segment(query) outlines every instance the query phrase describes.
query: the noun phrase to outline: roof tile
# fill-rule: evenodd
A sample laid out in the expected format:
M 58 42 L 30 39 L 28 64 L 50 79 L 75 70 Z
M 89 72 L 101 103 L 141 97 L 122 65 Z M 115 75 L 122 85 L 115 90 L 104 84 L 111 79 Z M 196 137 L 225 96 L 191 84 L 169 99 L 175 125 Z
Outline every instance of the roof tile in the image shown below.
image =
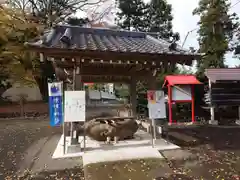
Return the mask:
M 207 69 L 205 70 L 205 74 L 211 81 L 212 82 L 230 80 L 230 81 L 233 80 L 239 81 L 240 79 L 240 69 L 238 68 L 214 68 L 212 69 Z
M 75 49 L 97 51 L 124 52 L 134 52 L 156 54 L 175 54 L 192 55 L 199 56 L 199 54 L 194 54 L 182 49 L 179 47 L 175 50 L 170 50 L 169 47 L 170 43 L 164 40 L 155 39 L 155 38 L 145 33 L 137 32 L 123 31 L 119 31 L 107 29 L 86 28 L 74 26 L 59 25 L 53 30 L 44 35 L 46 40 L 42 43 L 40 42 L 32 43 L 28 43 L 31 45 L 36 46 L 56 48 L 64 48 Z

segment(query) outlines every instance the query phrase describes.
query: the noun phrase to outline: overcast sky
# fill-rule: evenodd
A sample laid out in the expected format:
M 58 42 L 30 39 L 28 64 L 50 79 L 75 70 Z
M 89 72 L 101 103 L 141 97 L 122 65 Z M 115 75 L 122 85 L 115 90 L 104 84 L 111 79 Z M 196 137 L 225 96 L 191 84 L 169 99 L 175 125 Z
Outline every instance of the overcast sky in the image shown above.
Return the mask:
M 193 11 L 198 5 L 199 0 L 181 0 L 183 1 L 177 0 L 167 0 L 172 6 L 173 10 L 172 11 L 173 17 L 174 15 L 173 23 L 173 27 L 175 32 L 179 32 L 181 37 L 180 44 L 180 46 L 183 42 L 189 31 L 192 31 L 188 36 L 184 45 L 185 49 L 192 46 L 198 48 L 198 44 L 197 39 L 198 35 L 197 34 L 197 27 L 198 29 L 197 22 L 199 21 L 199 17 L 197 16 L 193 16 L 192 13 Z M 233 58 L 233 56 L 231 53 L 226 55 L 226 64 L 232 67 L 233 67 L 240 64 L 240 60 Z M 240 18 L 240 4 L 239 0 L 231 0 L 231 2 L 233 6 L 231 9 L 232 12 L 236 12 L 239 16 Z M 150 0 L 145 0 L 143 1 L 147 2 Z
M 189 31 L 192 31 L 188 36 L 184 45 L 185 48 L 193 47 L 198 48 L 198 44 L 197 39 L 198 38 L 197 33 L 197 22 L 199 21 L 199 17 L 197 16 L 193 16 L 192 13 L 193 11 L 198 5 L 199 0 L 167 0 L 172 6 L 172 13 L 174 18 L 173 21 L 173 28 L 175 32 L 179 32 L 181 37 L 179 44 L 182 45 L 183 42 L 185 38 Z M 240 60 L 232 58 L 232 54 L 228 54 L 227 56 L 226 54 L 226 62 L 228 65 L 233 67 L 240 64 Z M 231 9 L 232 12 L 236 12 L 239 16 L 240 18 L 240 4 L 239 0 L 231 0 L 232 5 L 234 5 Z M 108 0 L 108 2 L 103 5 L 103 9 L 109 6 L 109 4 L 114 4 L 114 0 Z M 111 18 L 112 17 L 108 18 L 113 21 L 114 19 L 113 17 Z M 143 1 L 147 2 L 150 0 L 145 0 Z
M 188 32 L 198 27 L 197 24 L 199 18 L 198 16 L 194 16 L 193 17 L 192 12 L 198 5 L 199 0 L 181 0 L 183 1 L 177 0 L 168 0 L 169 3 L 172 4 L 173 11 L 172 12 L 174 17 L 173 24 L 174 31 L 179 32 L 181 36 L 181 41 L 180 43 L 181 45 Z M 196 30 L 192 32 L 190 32 L 188 37 L 184 46 L 185 47 L 187 48 L 191 46 L 196 47 L 198 47 L 197 36 L 197 30 Z M 226 63 L 230 66 L 234 66 L 240 64 L 240 60 L 232 58 L 232 54 L 228 54 L 227 56 L 226 54 Z M 231 12 L 236 12 L 239 16 L 240 18 L 240 3 L 236 4 L 239 0 L 231 0 L 232 5 L 237 4 L 231 8 Z

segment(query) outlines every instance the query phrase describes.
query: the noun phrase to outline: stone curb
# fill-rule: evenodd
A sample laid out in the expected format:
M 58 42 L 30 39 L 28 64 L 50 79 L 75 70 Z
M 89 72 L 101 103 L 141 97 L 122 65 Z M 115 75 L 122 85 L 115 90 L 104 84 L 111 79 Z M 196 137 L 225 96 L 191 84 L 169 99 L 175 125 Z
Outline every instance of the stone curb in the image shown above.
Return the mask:
M 182 127 L 180 126 L 178 127 L 177 125 L 169 126 L 171 129 L 171 127 L 174 128 L 184 128 L 188 129 L 186 128 L 199 127 L 211 127 L 220 128 L 224 128 L 228 129 L 226 128 L 232 129 L 230 128 L 235 129 L 236 127 L 236 129 L 240 128 L 240 126 L 239 125 L 231 126 L 216 125 L 204 124 L 206 125 L 201 124 L 197 124 L 195 125 L 191 125 Z M 143 122 L 139 120 L 137 120 L 137 123 L 143 127 L 148 133 L 151 133 L 151 127 L 150 123 L 147 122 Z M 158 131 L 160 131 L 161 127 L 162 126 L 156 125 L 157 129 L 157 132 L 159 133 Z
M 232 128 L 232 129 L 236 128 L 236 129 L 240 128 L 240 125 L 231 126 L 219 125 L 205 125 L 208 127 L 221 128 L 226 128 L 226 129 L 230 128 L 228 129 Z

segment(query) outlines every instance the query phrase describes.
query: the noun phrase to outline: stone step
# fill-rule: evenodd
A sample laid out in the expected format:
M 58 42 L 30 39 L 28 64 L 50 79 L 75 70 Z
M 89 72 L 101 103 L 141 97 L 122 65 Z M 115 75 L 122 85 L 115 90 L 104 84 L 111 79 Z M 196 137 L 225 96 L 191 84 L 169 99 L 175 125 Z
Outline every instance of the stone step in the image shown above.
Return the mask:
M 171 142 L 172 140 L 175 144 L 183 146 L 191 146 L 195 145 L 199 143 L 199 140 L 198 139 L 193 137 L 193 136 L 188 135 L 184 133 L 176 132 L 169 132 L 167 133 L 167 137 Z
M 125 160 L 139 159 L 150 158 L 163 158 L 161 154 L 159 153 L 157 149 L 150 147 L 137 147 L 133 148 L 123 148 L 115 150 L 103 151 L 92 152 L 84 153 L 83 158 L 83 165 L 85 166 L 89 164 L 104 162 L 118 161 Z

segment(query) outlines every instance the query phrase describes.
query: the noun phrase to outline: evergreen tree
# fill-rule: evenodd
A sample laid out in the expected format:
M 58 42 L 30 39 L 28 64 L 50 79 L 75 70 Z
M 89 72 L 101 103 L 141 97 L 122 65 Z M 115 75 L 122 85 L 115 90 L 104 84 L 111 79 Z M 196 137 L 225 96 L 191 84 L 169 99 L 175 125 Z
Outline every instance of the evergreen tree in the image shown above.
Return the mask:
M 139 31 L 150 32 L 157 33 L 158 34 L 157 38 L 163 38 L 169 40 L 172 44 L 170 48 L 175 50 L 176 46 L 176 41 L 178 41 L 180 37 L 178 33 L 173 33 L 172 26 L 172 21 L 173 17 L 171 13 L 172 9 L 171 5 L 170 5 L 164 0 L 152 0 L 146 4 L 141 0 L 125 1 L 127 0 L 119 0 L 119 5 L 118 7 L 120 11 L 117 15 L 118 17 L 118 25 L 123 29 Z M 139 95 L 146 93 L 147 88 L 146 87 L 146 82 L 141 82 L 139 81 L 137 85 L 138 99 L 138 106 L 147 108 L 147 103 L 146 96 Z M 171 70 L 158 74 L 158 82 L 160 88 L 164 80 L 165 75 L 174 73 L 177 69 L 177 66 Z
M 119 0 L 118 7 L 120 11 L 120 12 L 117 13 L 118 19 L 117 17 L 118 23 L 118 24 L 121 28 L 129 30 L 141 31 L 145 31 L 144 30 L 147 25 L 145 19 L 146 14 L 147 16 L 147 11 L 146 6 L 142 0 L 133 0 L 129 1 L 123 0 Z
M 235 49 L 234 54 L 238 56 L 240 60 L 240 26 L 237 31 L 236 36 L 235 48 L 234 51 Z
M 177 36 L 179 36 L 178 34 L 174 34 L 172 28 L 172 23 L 173 17 L 171 13 L 172 9 L 171 5 L 166 2 L 168 1 L 164 0 L 152 0 L 148 3 L 146 4 L 141 0 L 125 1 L 127 0 L 118 0 L 119 4 L 118 8 L 121 12 L 117 13 L 118 18 L 118 24 L 121 28 L 129 30 L 141 31 L 146 32 L 151 32 L 156 33 L 158 34 L 158 38 L 170 39 L 172 36 L 173 40 L 172 41 L 178 40 Z
M 201 16 L 199 22 L 200 28 L 198 32 L 199 36 L 199 40 L 198 38 L 200 48 L 199 51 L 201 53 L 206 53 L 198 63 L 198 76 L 202 76 L 206 68 L 212 67 L 217 68 L 221 68 L 225 67 L 224 62 L 224 56 L 227 51 L 231 50 L 229 45 L 233 38 L 234 33 L 238 26 L 238 23 L 236 23 L 237 18 L 235 13 L 231 14 L 229 13 L 230 3 L 225 0 L 199 0 L 199 7 L 194 10 L 193 14 Z
M 159 33 L 159 37 L 162 38 L 169 39 L 172 35 L 173 37 L 172 22 L 173 18 L 172 13 L 172 6 L 169 4 L 168 4 L 166 0 L 151 0 L 149 4 L 147 4 L 148 10 L 148 15 L 146 20 L 148 21 L 148 29 L 147 31 L 151 32 L 155 32 Z

